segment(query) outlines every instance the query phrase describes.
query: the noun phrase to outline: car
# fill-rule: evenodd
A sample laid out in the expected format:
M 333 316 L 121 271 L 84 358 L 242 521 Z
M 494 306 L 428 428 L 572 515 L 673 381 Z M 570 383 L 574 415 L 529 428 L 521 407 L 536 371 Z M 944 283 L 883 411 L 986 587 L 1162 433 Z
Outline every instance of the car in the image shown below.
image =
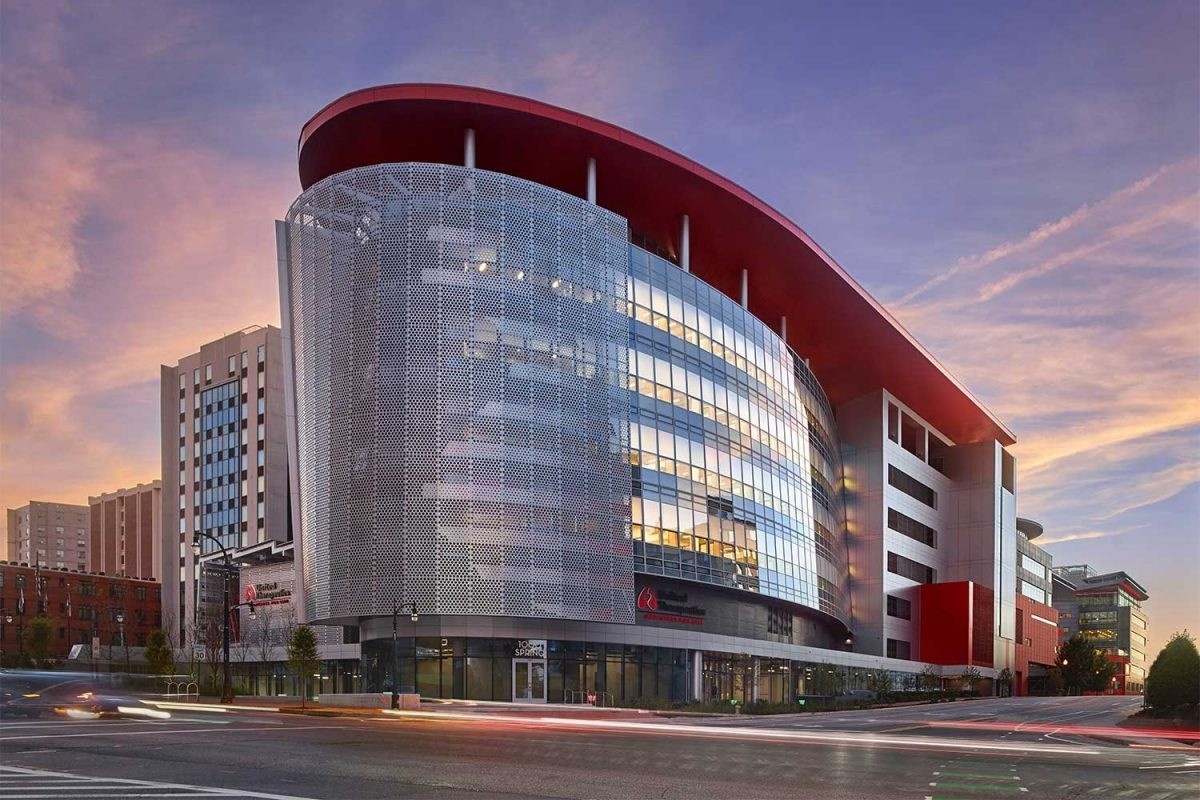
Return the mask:
M 90 675 L 21 670 L 0 672 L 0 716 L 36 718 L 44 714 L 56 714 L 74 719 L 127 718 L 168 719 L 170 714 L 117 689 L 99 686 Z
M 62 674 L 21 671 L 3 673 L 0 677 L 0 716 L 36 718 L 45 713 L 52 713 L 61 708 L 84 706 L 89 704 L 94 689 L 90 681 Z

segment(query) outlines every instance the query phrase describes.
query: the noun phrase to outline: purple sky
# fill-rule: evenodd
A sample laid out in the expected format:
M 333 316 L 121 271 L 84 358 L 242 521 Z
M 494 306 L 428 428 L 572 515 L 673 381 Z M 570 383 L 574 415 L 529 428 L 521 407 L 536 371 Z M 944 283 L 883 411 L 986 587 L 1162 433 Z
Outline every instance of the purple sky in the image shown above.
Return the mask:
M 496 2 L 83 3 L 7 2 L 0 17 L 0 504 L 13 507 L 33 499 L 85 502 L 88 495 L 159 477 L 158 368 L 212 339 L 254 323 L 278 323 L 272 224 L 299 191 L 294 152 L 300 125 L 330 100 L 362 86 L 413 80 L 473 84 L 534 97 L 621 124 L 700 161 L 744 186 L 800 224 L 1017 433 L 1019 514 L 1041 520 L 1055 561 L 1126 570 L 1149 588 L 1153 653 L 1176 628 L 1200 629 L 1200 7 L 1195 3 L 667 3 Z

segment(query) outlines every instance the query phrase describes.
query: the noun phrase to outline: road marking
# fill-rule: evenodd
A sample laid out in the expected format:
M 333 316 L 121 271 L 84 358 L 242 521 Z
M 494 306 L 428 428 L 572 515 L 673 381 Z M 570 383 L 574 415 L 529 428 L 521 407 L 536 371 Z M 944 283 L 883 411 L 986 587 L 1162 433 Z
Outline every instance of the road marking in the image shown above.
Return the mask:
M 199 733 L 228 733 L 246 731 L 256 731 L 279 730 L 277 726 L 267 727 L 240 727 L 221 730 L 217 730 L 212 728 L 138 731 L 113 731 L 97 733 L 55 734 L 41 734 L 29 736 L 6 736 L 0 737 L 0 741 L 22 741 L 51 738 L 55 739 L 120 736 L 154 735 L 158 736 L 174 734 Z M 343 729 L 350 726 L 305 726 L 287 727 L 288 731 L 300 730 Z
M 939 776 L 943 775 L 947 776 L 992 779 L 1005 779 L 1020 780 L 1020 776 L 1014 775 L 988 774 L 974 773 L 947 772 L 934 771 L 932 775 Z
M 18 798 L 89 797 L 122 798 L 127 797 L 210 797 L 255 798 L 262 800 L 311 800 L 305 797 L 260 792 L 230 788 L 127 779 L 113 779 L 97 778 L 66 773 L 7 766 L 0 766 L 0 786 L 9 787 L 8 777 L 27 782 L 42 779 L 47 780 L 46 791 L 70 790 L 69 794 L 59 795 L 42 793 L 34 794 L 4 794 L 5 800 Z M 147 789 L 143 792 L 129 792 L 131 788 Z M 63 779 L 70 779 L 64 786 Z M 82 794 L 75 788 L 84 789 Z
M 939 782 L 935 781 L 928 784 L 933 787 L 975 790 L 1001 791 L 1004 792 L 1028 792 L 1028 788 L 1008 785 L 991 785 L 976 783 L 957 783 Z

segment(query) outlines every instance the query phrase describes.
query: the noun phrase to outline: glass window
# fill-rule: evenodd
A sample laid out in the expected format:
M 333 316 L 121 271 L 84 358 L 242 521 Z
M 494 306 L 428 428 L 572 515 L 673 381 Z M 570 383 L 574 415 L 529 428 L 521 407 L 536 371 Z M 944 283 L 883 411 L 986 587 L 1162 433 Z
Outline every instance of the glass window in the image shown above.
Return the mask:
M 257 349 L 257 359 L 258 363 L 263 363 L 265 360 L 265 345 L 259 345 Z
M 206 382 L 211 381 L 212 377 L 212 364 L 206 364 L 204 368 L 205 378 Z

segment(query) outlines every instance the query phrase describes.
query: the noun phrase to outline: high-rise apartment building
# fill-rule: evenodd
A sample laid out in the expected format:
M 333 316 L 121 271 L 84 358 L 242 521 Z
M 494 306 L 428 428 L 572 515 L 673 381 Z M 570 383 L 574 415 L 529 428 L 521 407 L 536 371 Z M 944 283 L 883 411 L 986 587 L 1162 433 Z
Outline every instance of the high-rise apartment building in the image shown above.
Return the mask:
M 254 326 L 203 345 L 198 352 L 182 357 L 176 366 L 161 367 L 162 483 L 163 534 L 162 571 L 164 619 L 183 643 L 189 641 L 188 630 L 195 625 L 198 606 L 216 598 L 203 597 L 197 586 L 212 583 L 200 580 L 201 561 L 220 560 L 221 547 L 231 550 L 270 540 L 285 541 L 290 538 L 286 440 L 283 424 L 283 387 L 282 352 L 279 328 Z
M 162 481 L 156 480 L 150 483 L 120 489 L 88 498 L 90 510 L 89 557 L 89 571 L 121 576 L 146 579 L 157 579 L 161 571 L 162 525 Z
M 36 501 L 30 501 L 26 506 L 7 510 L 7 533 L 6 552 L 8 561 L 61 569 L 73 569 L 85 571 L 89 568 L 89 506 Z
M 1054 568 L 1053 605 L 1059 612 L 1059 635 L 1063 641 L 1078 633 L 1092 641 L 1118 669 L 1112 688 L 1118 694 L 1143 692 L 1147 668 L 1148 617 L 1140 605 L 1149 599 L 1148 590 L 1122 570 L 1098 575 L 1090 565 L 1070 565 Z

